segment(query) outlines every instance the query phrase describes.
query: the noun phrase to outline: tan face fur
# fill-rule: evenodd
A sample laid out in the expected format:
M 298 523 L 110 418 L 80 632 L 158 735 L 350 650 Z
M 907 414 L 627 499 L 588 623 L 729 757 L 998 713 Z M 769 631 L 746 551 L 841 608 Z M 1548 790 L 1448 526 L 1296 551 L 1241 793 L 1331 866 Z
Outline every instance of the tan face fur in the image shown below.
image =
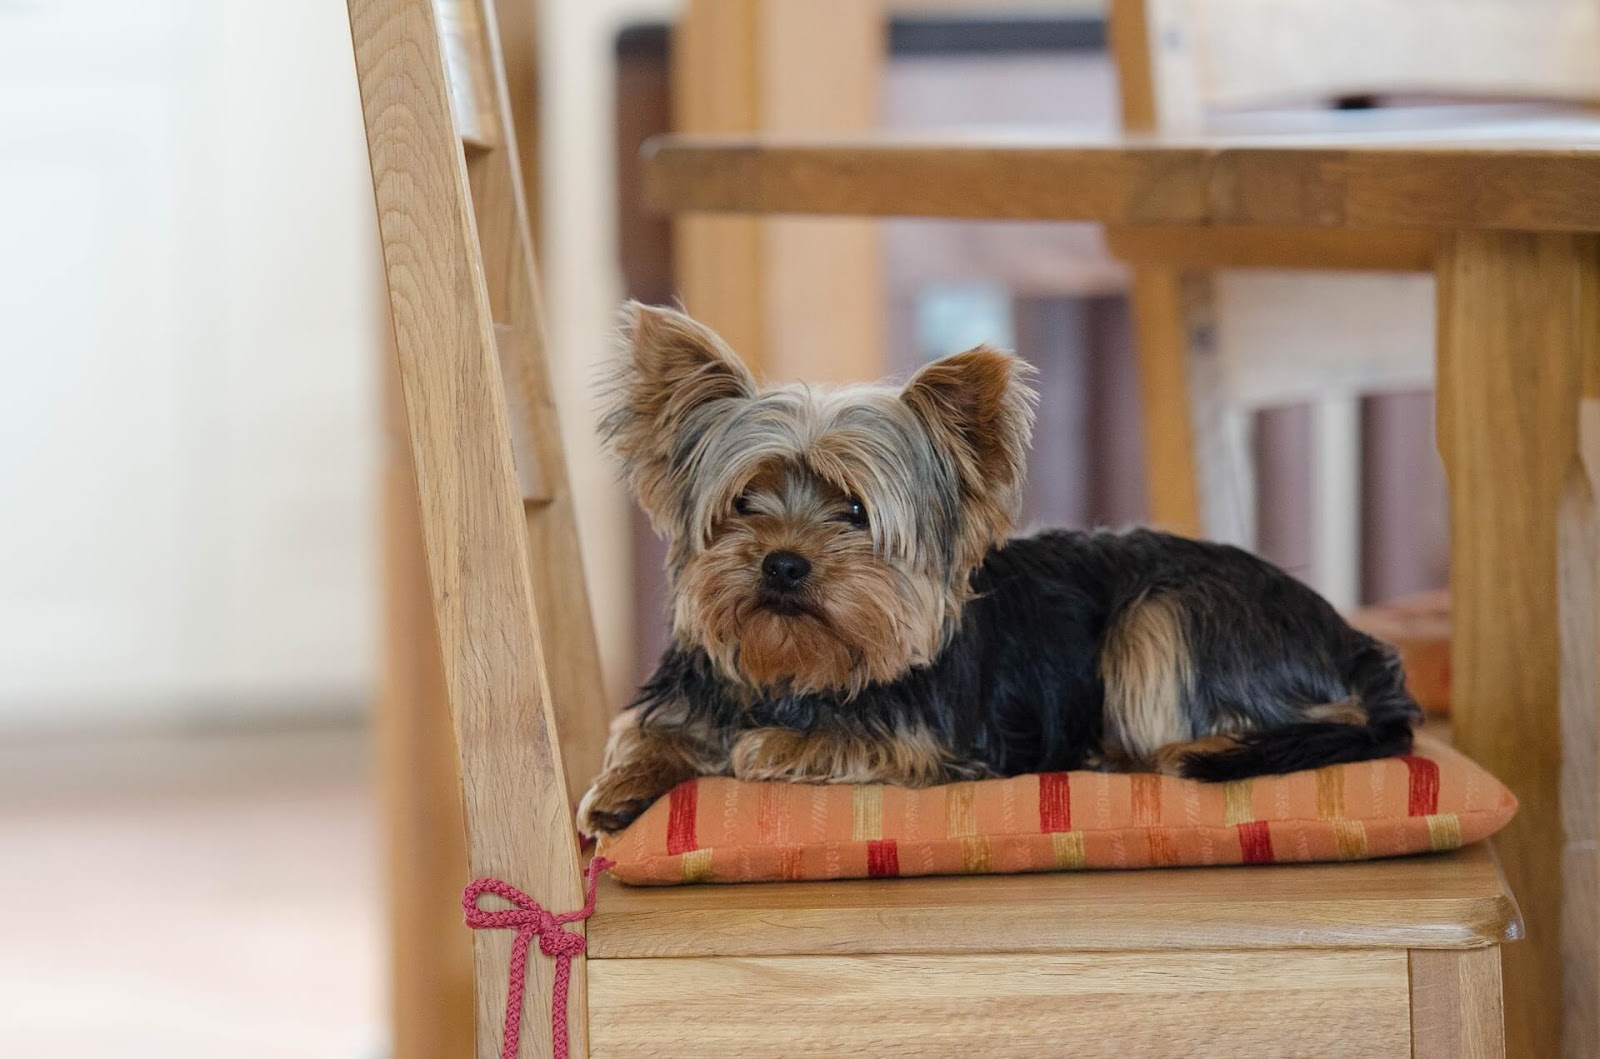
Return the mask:
M 795 385 L 763 390 L 718 336 L 679 312 L 631 304 L 624 309 L 624 350 L 607 392 L 602 432 L 653 525 L 668 541 L 675 637 L 683 648 L 703 648 L 726 677 L 763 692 L 834 692 L 848 695 L 932 660 L 957 625 L 973 568 L 1013 529 L 1023 479 L 1034 397 L 1026 382 L 1031 369 L 1015 358 L 983 346 L 927 365 L 903 388 L 880 385 L 826 390 Z

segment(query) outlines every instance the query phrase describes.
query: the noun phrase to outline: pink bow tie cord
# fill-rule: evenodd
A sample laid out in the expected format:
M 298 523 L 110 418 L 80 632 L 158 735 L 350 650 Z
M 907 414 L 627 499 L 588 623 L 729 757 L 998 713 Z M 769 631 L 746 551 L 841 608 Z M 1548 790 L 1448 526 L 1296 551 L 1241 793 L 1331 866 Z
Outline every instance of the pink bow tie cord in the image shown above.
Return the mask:
M 502 1059 L 517 1059 L 528 953 L 531 940 L 538 936 L 540 951 L 557 960 L 552 992 L 552 1052 L 555 1059 L 568 1059 L 567 1001 L 571 960 L 586 950 L 585 936 L 565 929 L 566 924 L 588 919 L 595 907 L 597 876 L 615 863 L 603 857 L 592 858 L 586 873 L 586 902 L 581 910 L 556 914 L 550 913 L 522 891 L 498 879 L 480 878 L 469 885 L 462 896 L 466 925 L 473 929 L 512 929 L 516 931 L 509 966 L 509 986 L 503 1036 Z M 477 905 L 482 894 L 495 894 L 516 907 L 501 911 L 486 911 Z

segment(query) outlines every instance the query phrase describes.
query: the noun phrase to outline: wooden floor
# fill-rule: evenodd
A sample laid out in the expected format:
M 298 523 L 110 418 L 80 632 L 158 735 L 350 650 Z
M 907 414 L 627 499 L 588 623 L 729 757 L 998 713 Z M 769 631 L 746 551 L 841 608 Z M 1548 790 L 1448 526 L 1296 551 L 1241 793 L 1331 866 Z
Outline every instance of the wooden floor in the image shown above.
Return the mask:
M 0 1055 L 84 1059 L 114 1056 L 184 1059 L 375 1059 L 383 1055 L 382 922 L 375 812 L 367 784 L 366 733 L 346 728 L 305 733 L 105 740 L 93 745 L 50 743 L 0 745 Z

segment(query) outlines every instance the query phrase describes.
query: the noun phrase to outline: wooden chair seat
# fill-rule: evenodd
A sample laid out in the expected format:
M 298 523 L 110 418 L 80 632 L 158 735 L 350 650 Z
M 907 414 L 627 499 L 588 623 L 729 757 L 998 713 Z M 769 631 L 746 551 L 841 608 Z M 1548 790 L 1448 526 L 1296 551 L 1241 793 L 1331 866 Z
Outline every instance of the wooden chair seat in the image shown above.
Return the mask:
M 1406 672 L 1408 688 L 1424 710 L 1431 714 L 1448 715 L 1450 708 L 1451 597 L 1447 590 L 1439 590 L 1416 594 L 1384 604 L 1365 608 L 1350 614 L 1350 620 L 1356 627 L 1398 647 Z
M 1521 921 L 1489 847 L 1481 844 L 1451 854 L 1353 864 L 639 889 L 604 879 L 587 935 L 591 1051 L 597 1055 L 971 1054 L 973 1034 L 989 1032 L 982 1055 L 1052 1055 L 1070 1038 L 1074 1055 L 1458 1055 L 1469 1026 L 1415 1028 L 1416 1018 L 1458 1019 L 1464 1009 L 1454 991 L 1486 974 L 1498 989 L 1499 944 L 1521 936 Z
M 1402 948 L 1417 946 L 1465 948 L 1498 944 L 1520 936 L 1520 920 L 1489 846 L 1481 843 L 1451 853 L 1356 863 L 841 881 L 634 888 L 604 876 L 588 930 L 590 959 L 898 953 L 1063 952 L 1317 947 Z

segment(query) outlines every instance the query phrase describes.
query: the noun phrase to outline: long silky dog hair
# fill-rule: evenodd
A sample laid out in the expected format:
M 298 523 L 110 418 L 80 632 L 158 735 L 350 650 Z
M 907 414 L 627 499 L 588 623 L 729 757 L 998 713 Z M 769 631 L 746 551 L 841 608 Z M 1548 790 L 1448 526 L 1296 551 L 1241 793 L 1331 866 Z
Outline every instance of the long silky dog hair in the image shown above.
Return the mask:
M 931 363 L 904 385 L 762 388 L 720 337 L 680 312 L 631 304 L 624 309 L 624 351 L 605 390 L 604 438 L 653 526 L 667 540 L 674 643 L 613 732 L 603 773 L 580 807 L 580 825 L 591 834 L 618 830 L 672 786 L 696 775 L 921 786 L 958 779 L 1088 767 L 1151 770 L 1208 780 L 1234 779 L 1406 752 L 1418 717 L 1393 649 L 1349 627 L 1321 597 L 1277 568 L 1239 549 L 1152 532 L 1051 532 L 1011 539 L 1020 503 L 1035 400 L 1027 364 L 984 346 Z

